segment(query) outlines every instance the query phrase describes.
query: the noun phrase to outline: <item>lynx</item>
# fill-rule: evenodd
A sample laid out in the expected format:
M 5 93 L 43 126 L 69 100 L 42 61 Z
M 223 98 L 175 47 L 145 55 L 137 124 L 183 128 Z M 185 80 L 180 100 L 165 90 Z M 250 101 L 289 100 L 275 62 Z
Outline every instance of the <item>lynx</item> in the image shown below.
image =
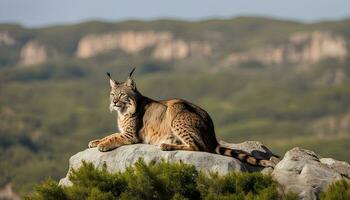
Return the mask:
M 180 99 L 174 99 L 157 101 L 142 95 L 138 90 L 132 77 L 135 67 L 125 82 L 119 82 L 112 79 L 110 73 L 107 72 L 109 79 L 111 89 L 110 96 L 110 111 L 116 110 L 118 114 L 117 123 L 120 133 L 115 133 L 104 138 L 91 141 L 88 143 L 89 148 L 97 147 L 99 151 L 108 151 L 124 145 L 139 143 L 151 144 L 159 146 L 164 151 L 178 150 L 195 151 L 201 151 L 219 154 L 236 158 L 251 165 L 261 166 L 263 167 L 270 166 L 270 160 L 258 159 L 243 151 L 231 149 L 220 146 L 215 136 L 214 125 L 212 120 L 207 112 L 199 107 L 187 101 Z

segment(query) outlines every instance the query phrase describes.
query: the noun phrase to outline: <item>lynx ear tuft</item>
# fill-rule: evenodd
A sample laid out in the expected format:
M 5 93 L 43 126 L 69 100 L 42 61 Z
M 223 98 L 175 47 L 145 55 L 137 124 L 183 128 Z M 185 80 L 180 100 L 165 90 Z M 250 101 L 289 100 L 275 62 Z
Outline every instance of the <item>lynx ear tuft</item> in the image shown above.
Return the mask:
M 131 78 L 131 77 L 134 72 L 136 68 L 133 68 L 131 72 L 129 74 L 129 78 Z
M 118 84 L 119 83 L 111 78 L 111 75 L 108 71 L 107 73 L 108 78 L 109 76 L 109 80 L 111 88 L 115 88 Z
M 136 89 L 136 85 L 133 79 L 132 80 L 132 75 L 134 72 L 136 68 L 133 68 L 131 72 L 129 74 L 127 81 L 125 83 L 126 86 L 132 89 Z

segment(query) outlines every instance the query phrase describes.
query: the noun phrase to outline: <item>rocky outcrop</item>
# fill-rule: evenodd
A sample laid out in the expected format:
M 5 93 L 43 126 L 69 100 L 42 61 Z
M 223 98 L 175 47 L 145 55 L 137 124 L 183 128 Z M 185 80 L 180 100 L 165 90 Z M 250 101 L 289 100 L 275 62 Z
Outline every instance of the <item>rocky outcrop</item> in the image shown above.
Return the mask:
M 125 51 L 126 53 L 133 54 L 138 52 L 142 50 L 147 47 L 149 47 L 161 42 L 170 40 L 172 38 L 172 34 L 168 32 L 164 32 L 144 31 L 140 32 L 130 31 L 121 32 L 109 33 L 97 35 L 88 35 L 82 38 L 79 42 L 77 50 L 76 55 L 81 58 L 87 58 L 95 56 L 109 51 L 115 49 L 119 49 Z
M 341 161 L 336 160 L 332 158 L 322 158 L 321 157 L 320 162 L 326 165 L 330 168 L 336 171 L 346 178 L 350 179 L 350 166 L 347 162 Z
M 10 46 L 16 44 L 16 42 L 14 38 L 12 37 L 11 36 L 8 32 L 2 31 L 4 32 L 0 32 L 0 46 L 3 45 Z
M 290 44 L 289 46 L 291 55 L 289 57 L 290 62 L 298 62 L 298 61 L 310 63 L 314 63 L 326 58 L 331 58 L 344 59 L 348 54 L 347 46 L 346 41 L 343 37 L 332 34 L 329 32 L 314 31 L 316 32 L 308 33 L 306 32 L 296 33 L 291 36 L 289 40 Z M 300 48 L 300 50 L 297 49 Z
M 152 56 L 157 59 L 164 60 L 170 60 L 183 59 L 189 57 L 198 57 L 209 56 L 211 53 L 211 47 L 206 43 L 202 43 L 193 41 L 188 43 L 180 39 L 181 40 L 171 40 L 163 42 L 158 44 L 153 52 Z
M 245 164 L 234 158 L 220 155 L 203 152 L 181 151 L 163 151 L 156 146 L 144 144 L 126 145 L 108 152 L 100 152 L 95 148 L 87 149 L 71 157 L 69 161 L 69 170 L 66 177 L 60 180 L 60 185 L 67 186 L 72 185 L 68 177 L 71 170 L 79 168 L 82 164 L 82 160 L 92 163 L 97 167 L 101 168 L 106 162 L 107 168 L 110 172 L 122 171 L 135 163 L 142 157 L 146 163 L 164 160 L 171 162 L 177 162 L 181 161 L 188 164 L 193 165 L 199 170 L 206 172 L 217 172 L 223 175 L 232 171 L 249 172 L 261 171 L 263 173 L 269 173 L 287 191 L 295 192 L 301 200 L 317 199 L 322 191 L 325 191 L 330 184 L 343 178 L 350 179 L 350 165 L 345 162 L 335 160 L 331 158 L 322 158 L 313 152 L 308 150 L 302 149 L 297 147 L 287 152 L 282 160 L 277 159 L 271 151 L 260 142 L 253 141 L 250 141 L 238 144 L 219 142 L 224 146 L 231 148 L 238 149 L 248 152 L 259 158 L 269 159 L 277 164 L 274 168 L 265 168 L 255 167 Z
M 350 172 L 350 167 L 349 163 L 337 161 L 333 159 L 321 159 L 318 155 L 311 151 L 299 148 L 294 148 L 287 152 L 282 160 L 276 165 L 274 171 L 273 169 L 272 175 L 287 191 L 291 191 L 299 195 L 299 198 L 307 200 L 312 199 L 318 199 L 320 192 L 325 191 L 330 184 L 342 178 L 346 178 Z
M 22 47 L 20 55 L 20 63 L 23 65 L 30 65 L 39 64 L 45 62 L 48 58 L 48 51 L 47 47 L 40 43 L 32 40 L 28 42 Z
M 107 169 L 111 172 L 122 171 L 126 169 L 126 167 L 130 166 L 137 162 L 142 157 L 146 163 L 153 161 L 158 162 L 163 159 L 170 162 L 176 162 L 181 161 L 187 164 L 194 165 L 196 168 L 205 172 L 217 172 L 220 174 L 226 174 L 232 171 L 250 172 L 263 170 L 259 167 L 255 167 L 242 163 L 237 159 L 225 156 L 203 152 L 181 151 L 162 151 L 158 146 L 143 144 L 137 144 L 133 145 L 128 145 L 122 146 L 112 151 L 106 152 L 100 152 L 95 148 L 87 149 L 71 157 L 69 161 L 69 169 L 78 169 L 82 164 L 83 160 L 93 163 L 97 167 L 102 167 L 105 162 L 107 165 Z M 269 159 L 273 154 L 265 146 L 261 147 L 262 143 L 250 142 L 240 144 L 239 146 L 248 148 L 255 152 L 260 151 L 263 159 Z M 60 181 L 60 185 L 70 185 L 68 178 L 69 171 L 66 177 Z M 252 149 L 255 145 L 256 148 Z
M 333 58 L 343 60 L 349 55 L 346 41 L 343 37 L 332 34 L 329 32 L 316 31 L 312 32 L 301 32 L 292 34 L 289 38 L 286 44 L 264 47 L 245 52 L 235 52 L 229 55 L 224 62 L 224 65 L 230 66 L 252 61 L 264 64 L 286 64 L 290 63 L 297 64 L 311 64 L 327 58 Z
M 12 185 L 13 184 L 9 183 L 7 184 L 2 188 L 0 188 L 0 200 L 20 200 L 20 198 L 13 190 Z
M 152 47 L 153 51 L 151 54 L 154 58 L 164 60 L 179 59 L 183 59 L 190 56 L 205 56 L 211 54 L 211 49 L 208 44 L 195 41 L 187 42 L 181 39 L 176 39 L 171 32 L 162 31 L 158 32 L 152 31 L 122 31 L 118 32 L 90 35 L 88 35 L 82 38 L 79 42 L 76 54 L 78 58 L 87 58 L 95 56 L 118 49 L 130 54 L 136 54 L 148 48 Z

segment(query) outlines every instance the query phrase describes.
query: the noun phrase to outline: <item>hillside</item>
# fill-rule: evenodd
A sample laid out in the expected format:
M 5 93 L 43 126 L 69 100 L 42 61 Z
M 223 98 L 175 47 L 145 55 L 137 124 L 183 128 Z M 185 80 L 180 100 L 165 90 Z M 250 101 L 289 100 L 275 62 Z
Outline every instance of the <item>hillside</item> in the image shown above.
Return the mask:
M 108 110 L 108 99 L 109 87 L 104 72 L 109 71 L 119 80 L 123 81 L 132 66 L 137 67 L 135 77 L 138 88 L 144 95 L 157 99 L 177 97 L 192 101 L 208 111 L 214 121 L 218 138 L 230 142 L 238 143 L 247 140 L 260 140 L 278 154 L 283 155 L 288 148 L 299 146 L 310 149 L 325 157 L 332 157 L 350 162 L 350 70 L 350 20 L 307 24 L 263 18 L 242 17 L 228 20 L 211 20 L 194 22 L 163 20 L 145 22 L 141 21 L 130 21 L 111 23 L 94 21 L 79 24 L 29 29 L 18 25 L 8 24 L 0 24 L 0 138 L 0 185 L 12 184 L 17 192 L 23 193 L 31 189 L 32 185 L 48 176 L 58 179 L 66 172 L 66 162 L 73 153 L 85 148 L 89 140 L 103 136 L 116 130 L 115 121 L 115 113 L 110 114 Z

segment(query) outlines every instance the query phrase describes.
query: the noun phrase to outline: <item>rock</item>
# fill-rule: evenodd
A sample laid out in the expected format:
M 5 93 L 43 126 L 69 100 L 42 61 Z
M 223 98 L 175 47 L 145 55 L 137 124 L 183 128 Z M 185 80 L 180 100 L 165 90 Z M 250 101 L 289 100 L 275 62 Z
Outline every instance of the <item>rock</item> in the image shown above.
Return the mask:
M 36 41 L 30 41 L 26 43 L 21 50 L 20 57 L 21 61 L 19 62 L 24 65 L 31 65 L 38 64 L 42 63 L 46 61 L 48 57 L 48 53 L 47 48 L 43 45 Z
M 3 45 L 10 46 L 16 44 L 16 40 L 6 31 L 2 31 L 1 33 L 0 31 L 0 46 Z
M 87 58 L 95 56 L 115 49 L 119 49 L 125 52 L 130 54 L 134 54 L 146 48 L 154 45 L 161 42 L 171 40 L 173 36 L 170 32 L 141 31 L 137 32 L 133 31 L 122 31 L 118 32 L 113 32 L 109 33 L 88 35 L 82 38 L 79 42 L 76 54 L 78 58 Z
M 298 32 L 291 35 L 286 43 L 280 45 L 263 47 L 243 52 L 233 52 L 224 60 L 223 65 L 226 66 L 236 66 L 242 63 L 251 62 L 257 62 L 268 65 L 269 64 L 287 64 L 291 63 L 296 64 L 307 64 L 300 67 L 306 68 L 315 63 L 323 59 L 332 58 L 340 60 L 345 60 L 348 55 L 347 43 L 345 38 L 341 36 L 335 35 L 325 31 L 315 31 L 313 32 Z
M 287 191 L 291 191 L 298 194 L 301 199 L 317 199 L 321 191 L 325 191 L 330 184 L 342 178 L 342 174 L 338 172 L 343 170 L 348 172 L 350 172 L 344 169 L 346 168 L 344 163 L 336 165 L 336 161 L 332 162 L 329 160 L 325 160 L 324 159 L 322 163 L 320 159 L 314 152 L 296 147 L 286 153 L 283 159 L 276 165 L 272 175 L 276 181 L 278 181 Z M 337 168 L 339 170 L 334 170 Z
M 158 45 L 155 49 L 152 54 L 152 56 L 158 59 L 165 60 L 179 59 L 183 59 L 187 57 L 189 54 L 190 50 L 189 46 L 185 41 L 181 40 L 174 40 L 176 41 L 171 40 L 169 41 L 163 42 Z
M 206 172 L 217 172 L 220 174 L 226 174 L 232 171 L 239 171 L 244 172 L 259 171 L 263 169 L 260 167 L 253 167 L 243 163 L 234 158 L 205 152 L 181 151 L 162 151 L 158 146 L 143 144 L 135 144 L 133 145 L 125 145 L 108 152 L 101 152 L 94 148 L 84 150 L 71 157 L 69 161 L 69 169 L 67 176 L 60 180 L 60 184 L 67 186 L 71 184 L 68 178 L 69 171 L 79 168 L 82 164 L 83 159 L 84 161 L 93 163 L 97 167 L 101 168 L 105 162 L 107 166 L 107 169 L 111 172 L 122 171 L 126 169 L 126 167 L 130 166 L 137 162 L 142 157 L 146 163 L 153 161 L 158 162 L 163 159 L 170 162 L 176 162 L 181 161 L 187 164 L 194 165 L 199 170 Z
M 202 42 L 200 42 L 192 41 L 188 43 L 180 39 L 178 40 L 171 40 L 158 44 L 152 54 L 154 58 L 167 61 L 168 60 L 184 59 L 188 57 L 196 57 L 198 58 L 211 55 L 211 48 L 209 44 Z
M 76 54 L 77 57 L 82 58 L 88 58 L 118 49 L 132 55 L 140 52 L 148 48 L 153 48 L 152 51 L 151 56 L 157 59 L 163 60 L 182 59 L 189 57 L 201 57 L 211 55 L 211 49 L 208 43 L 193 41 L 187 42 L 181 39 L 176 39 L 172 33 L 167 31 L 121 31 L 117 32 L 113 32 L 101 34 L 93 34 L 83 37 L 79 42 Z
M 257 48 L 249 51 L 239 52 L 234 52 L 227 56 L 223 63 L 224 65 L 228 65 L 237 66 L 243 63 L 252 62 L 256 62 L 264 64 L 279 64 L 284 62 L 284 48 L 282 47 L 278 47 L 266 46 L 268 47 Z
M 290 56 L 290 61 L 293 62 L 300 60 L 307 63 L 314 63 L 319 61 L 325 58 L 331 58 L 344 59 L 348 53 L 346 40 L 342 37 L 325 31 L 316 31 L 312 32 L 301 32 L 295 33 L 289 38 L 290 44 L 292 51 L 287 53 L 293 53 L 295 54 Z
M 0 188 L 0 200 L 20 200 L 20 196 L 13 191 L 13 188 L 11 183 L 6 184 L 3 188 Z
M 349 179 L 350 179 L 350 167 L 349 163 L 343 161 L 339 161 L 332 158 L 321 158 L 320 161 L 321 163 L 325 164 L 330 168 L 336 171 L 343 176 Z

